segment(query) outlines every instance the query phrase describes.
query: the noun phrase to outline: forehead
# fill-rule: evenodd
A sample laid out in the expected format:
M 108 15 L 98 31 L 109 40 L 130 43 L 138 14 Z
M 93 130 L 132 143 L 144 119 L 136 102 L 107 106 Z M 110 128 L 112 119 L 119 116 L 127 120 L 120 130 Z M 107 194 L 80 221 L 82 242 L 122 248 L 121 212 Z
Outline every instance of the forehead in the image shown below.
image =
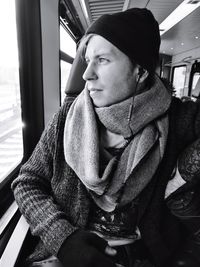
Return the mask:
M 109 54 L 115 56 L 115 55 L 119 55 L 123 54 L 120 50 L 107 40 L 103 37 L 99 35 L 95 35 L 91 37 L 87 45 L 85 56 L 85 57 L 89 56 L 93 56 L 101 54 Z

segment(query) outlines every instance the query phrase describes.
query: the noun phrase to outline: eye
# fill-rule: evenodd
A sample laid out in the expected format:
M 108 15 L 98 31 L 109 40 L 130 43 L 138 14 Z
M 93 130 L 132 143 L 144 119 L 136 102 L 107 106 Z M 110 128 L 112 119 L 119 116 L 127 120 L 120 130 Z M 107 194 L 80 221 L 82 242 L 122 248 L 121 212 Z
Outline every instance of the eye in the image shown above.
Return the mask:
M 98 63 L 102 64 L 110 62 L 108 61 L 110 60 L 104 57 L 99 57 L 98 59 Z

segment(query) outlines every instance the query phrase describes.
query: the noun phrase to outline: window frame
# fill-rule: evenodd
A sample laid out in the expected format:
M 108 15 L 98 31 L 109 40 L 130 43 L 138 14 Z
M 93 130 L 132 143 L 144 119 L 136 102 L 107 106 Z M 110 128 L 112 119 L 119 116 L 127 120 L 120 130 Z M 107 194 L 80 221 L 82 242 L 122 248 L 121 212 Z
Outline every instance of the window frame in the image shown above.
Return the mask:
M 196 60 L 195 61 L 192 65 L 189 79 L 189 85 L 188 94 L 191 98 L 192 96 L 192 89 L 193 79 L 196 72 L 198 72 L 199 74 L 200 70 L 200 62 Z
M 179 65 L 173 66 L 172 70 L 171 83 L 173 86 L 175 85 L 173 83 L 174 79 L 175 69 L 182 67 L 185 67 L 185 73 L 184 82 L 184 86 L 185 88 L 186 75 L 187 69 L 187 65 L 186 64 L 183 64 Z M 176 88 L 174 86 L 174 91 L 176 92 Z

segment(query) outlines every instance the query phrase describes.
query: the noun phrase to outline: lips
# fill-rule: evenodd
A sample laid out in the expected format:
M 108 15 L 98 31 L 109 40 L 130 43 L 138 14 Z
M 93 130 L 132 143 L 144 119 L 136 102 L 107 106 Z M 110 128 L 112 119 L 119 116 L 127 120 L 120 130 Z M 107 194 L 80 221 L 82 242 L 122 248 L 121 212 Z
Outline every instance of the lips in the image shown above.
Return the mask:
M 101 89 L 93 87 L 89 88 L 88 89 L 89 93 L 91 97 L 95 96 L 97 94 L 98 96 L 99 92 L 103 91 Z
M 91 92 L 99 91 L 103 91 L 102 90 L 98 88 L 95 88 L 91 87 L 93 88 L 89 88 L 87 89 Z

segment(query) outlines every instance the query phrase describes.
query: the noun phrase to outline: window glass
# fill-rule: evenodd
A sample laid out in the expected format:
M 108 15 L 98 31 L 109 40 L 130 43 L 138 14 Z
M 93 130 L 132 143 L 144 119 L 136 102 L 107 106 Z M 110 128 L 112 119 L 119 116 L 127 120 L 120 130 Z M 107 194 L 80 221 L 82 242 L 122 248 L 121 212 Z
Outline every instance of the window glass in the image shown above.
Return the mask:
M 176 97 L 177 97 L 181 98 L 184 94 L 184 88 L 186 72 L 186 66 L 178 66 L 180 67 L 175 67 L 174 70 L 173 78 L 173 82 L 172 82 L 175 89 L 175 93 Z
M 74 41 L 66 30 L 61 24 L 60 26 L 60 50 L 71 57 L 74 58 L 76 54 L 76 45 L 75 41 Z M 72 64 L 64 60 L 64 58 L 61 58 L 60 61 L 60 66 L 61 84 L 60 88 L 61 92 L 61 103 L 63 103 L 65 96 L 65 89 L 69 75 Z
M 74 58 L 76 54 L 76 44 L 75 42 L 68 33 L 63 27 L 64 26 L 60 25 L 60 50 L 67 54 L 68 55 Z
M 62 60 L 60 61 L 61 77 L 61 103 L 63 103 L 65 96 L 65 89 L 69 75 L 71 67 L 71 64 Z
M 199 97 L 200 95 L 200 74 L 199 72 L 195 72 L 193 76 L 192 85 L 192 96 L 197 97 Z
M 192 84 L 192 90 L 194 90 L 197 85 L 198 82 L 199 84 L 199 81 L 200 73 L 196 72 L 197 73 L 194 73 Z
M 1 38 L 0 47 L 0 183 L 20 162 L 22 158 L 23 154 L 22 126 L 21 115 L 20 90 L 19 83 L 19 74 L 18 53 L 16 29 L 15 8 L 15 1 L 11 0 L 7 0 L 5 1 L 0 1 L 0 34 Z

